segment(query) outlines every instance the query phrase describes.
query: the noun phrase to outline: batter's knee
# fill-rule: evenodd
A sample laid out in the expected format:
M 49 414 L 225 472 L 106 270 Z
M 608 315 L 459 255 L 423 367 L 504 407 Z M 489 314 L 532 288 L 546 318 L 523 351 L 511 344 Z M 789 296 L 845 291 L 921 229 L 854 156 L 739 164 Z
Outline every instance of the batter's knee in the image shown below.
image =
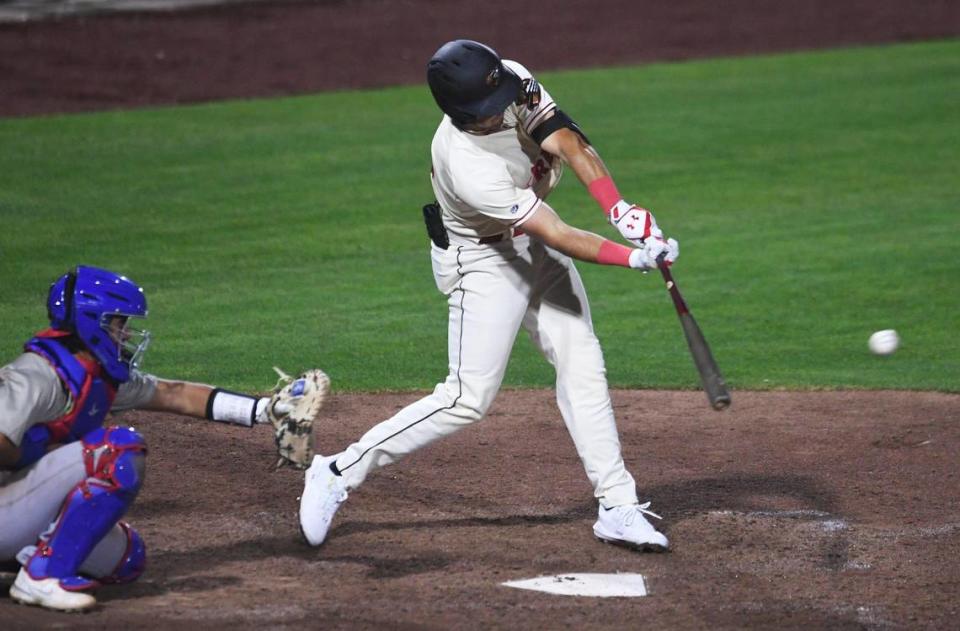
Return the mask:
M 495 397 L 496 390 L 491 392 L 488 388 L 473 384 L 468 381 L 460 382 L 451 384 L 449 381 L 438 386 L 438 390 L 443 389 L 443 398 L 446 403 L 445 407 L 450 415 L 460 419 L 465 423 L 470 423 L 478 421 L 484 417 Z

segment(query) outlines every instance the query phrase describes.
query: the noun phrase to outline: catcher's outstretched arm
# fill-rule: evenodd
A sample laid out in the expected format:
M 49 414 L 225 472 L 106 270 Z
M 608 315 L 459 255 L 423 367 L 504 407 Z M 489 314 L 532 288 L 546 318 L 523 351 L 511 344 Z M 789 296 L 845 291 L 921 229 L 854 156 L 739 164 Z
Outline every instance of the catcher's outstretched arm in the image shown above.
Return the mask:
M 257 422 L 264 422 L 267 418 L 262 414 L 268 399 L 226 390 L 205 384 L 162 379 L 158 379 L 153 397 L 143 409 L 173 413 L 251 427 Z
M 167 412 L 196 417 L 203 418 L 205 414 L 207 402 L 215 387 L 209 385 L 180 381 L 158 379 L 154 395 L 144 409 L 156 411 Z
M 313 457 L 313 425 L 329 393 L 330 379 L 321 369 L 311 369 L 294 378 L 276 369 L 280 377 L 270 397 L 258 397 L 226 390 L 205 384 L 161 379 L 157 379 L 155 392 L 143 409 L 174 413 L 251 427 L 258 423 L 271 423 L 275 432 L 274 436 L 279 458 L 277 466 L 286 465 L 301 469 L 309 466 Z

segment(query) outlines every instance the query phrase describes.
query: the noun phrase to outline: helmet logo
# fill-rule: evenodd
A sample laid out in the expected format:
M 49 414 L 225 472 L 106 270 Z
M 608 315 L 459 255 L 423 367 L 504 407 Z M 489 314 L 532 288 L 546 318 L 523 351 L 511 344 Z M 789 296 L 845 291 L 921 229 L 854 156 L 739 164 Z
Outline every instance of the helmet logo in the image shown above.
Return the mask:
M 486 84 L 490 87 L 497 87 L 500 82 L 500 67 L 496 67 L 485 77 Z

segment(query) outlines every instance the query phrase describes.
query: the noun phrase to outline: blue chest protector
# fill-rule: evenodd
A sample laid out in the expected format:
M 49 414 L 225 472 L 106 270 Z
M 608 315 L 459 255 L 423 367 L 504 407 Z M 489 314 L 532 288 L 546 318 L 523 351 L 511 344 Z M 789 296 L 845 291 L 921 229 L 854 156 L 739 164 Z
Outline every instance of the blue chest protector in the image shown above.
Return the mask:
M 102 426 L 116 395 L 116 387 L 103 374 L 100 365 L 95 361 L 76 358 L 61 338 L 68 336 L 65 332 L 48 329 L 40 332 L 25 344 L 25 350 L 40 355 L 52 366 L 72 398 L 73 404 L 68 412 L 51 422 L 37 424 L 28 429 L 21 444 L 21 458 L 15 466 L 18 469 L 32 464 L 43 457 L 50 445 L 65 444 L 78 440 L 88 433 Z

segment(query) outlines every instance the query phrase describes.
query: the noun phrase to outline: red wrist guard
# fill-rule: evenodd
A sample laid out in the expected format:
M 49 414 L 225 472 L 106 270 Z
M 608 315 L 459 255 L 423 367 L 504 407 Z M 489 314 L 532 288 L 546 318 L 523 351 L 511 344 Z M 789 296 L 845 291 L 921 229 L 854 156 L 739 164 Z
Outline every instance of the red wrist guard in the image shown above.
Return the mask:
M 626 267 L 630 267 L 629 259 L 633 249 L 606 239 L 601 245 L 597 257 L 596 262 L 604 265 L 616 265 Z
M 619 202 L 622 198 L 610 176 L 605 176 L 591 182 L 587 187 L 590 194 L 597 202 L 605 214 L 609 215 L 611 208 Z

